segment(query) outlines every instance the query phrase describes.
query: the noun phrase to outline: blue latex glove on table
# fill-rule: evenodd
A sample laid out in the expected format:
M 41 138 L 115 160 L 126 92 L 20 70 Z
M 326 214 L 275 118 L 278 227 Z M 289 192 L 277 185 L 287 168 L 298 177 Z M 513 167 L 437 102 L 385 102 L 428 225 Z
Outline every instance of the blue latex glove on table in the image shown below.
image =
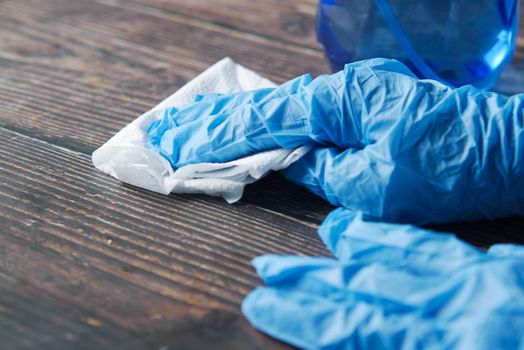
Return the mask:
M 377 223 L 364 220 L 362 216 L 345 209 L 338 209 L 331 213 L 319 229 L 319 234 L 328 247 L 338 259 L 269 255 L 256 258 L 252 263 L 267 286 L 256 289 L 244 301 L 242 310 L 254 327 L 290 344 L 308 349 L 524 349 L 524 247 L 515 245 L 495 245 L 487 252 L 480 251 L 449 234 L 441 234 L 407 225 Z
M 498 244 L 485 253 L 457 240 L 454 236 L 438 234 L 411 226 L 371 222 L 369 218 L 420 223 L 478 219 L 524 214 L 524 94 L 509 98 L 469 87 L 453 90 L 436 82 L 419 80 L 402 64 L 393 60 L 376 59 L 347 65 L 344 71 L 314 79 L 306 75 L 290 81 L 279 87 L 229 95 L 206 95 L 185 108 L 167 110 L 163 119 L 149 126 L 150 143 L 176 168 L 188 164 L 204 162 L 224 162 L 276 147 L 292 148 L 303 145 L 315 146 L 311 152 L 284 172 L 287 178 L 306 187 L 334 204 L 357 210 L 363 214 L 343 209 L 332 212 L 318 233 L 339 260 L 285 256 L 266 256 L 255 259 L 254 266 L 268 286 L 254 291 L 244 302 L 243 311 L 254 326 L 273 336 L 303 348 L 437 348 L 490 349 L 523 347 L 524 311 L 524 247 Z
M 370 216 L 386 221 L 420 223 L 431 223 L 524 215 L 524 94 L 509 98 L 468 86 L 453 90 L 434 81 L 420 80 L 402 64 L 394 60 L 374 59 L 347 65 L 344 71 L 314 79 L 307 75 L 292 80 L 275 89 L 266 89 L 230 95 L 213 95 L 201 97 L 194 103 L 184 108 L 167 110 L 163 119 L 149 127 L 152 145 L 176 168 L 190 163 L 227 161 L 260 151 L 279 147 L 292 148 L 302 145 L 314 145 L 314 150 L 283 172 L 289 180 L 306 187 L 335 205 L 361 211 Z

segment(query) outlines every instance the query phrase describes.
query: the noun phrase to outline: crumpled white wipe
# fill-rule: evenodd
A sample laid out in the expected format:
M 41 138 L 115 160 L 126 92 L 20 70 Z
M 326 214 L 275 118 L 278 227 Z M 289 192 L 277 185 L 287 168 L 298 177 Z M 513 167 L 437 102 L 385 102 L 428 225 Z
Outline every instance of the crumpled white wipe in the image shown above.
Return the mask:
M 126 126 L 93 153 L 92 160 L 95 167 L 125 183 L 164 194 L 175 193 L 203 193 L 215 196 L 221 196 L 230 203 L 238 201 L 242 196 L 245 185 L 257 181 L 270 171 L 284 169 L 307 153 L 310 148 L 305 146 L 294 149 L 276 149 L 262 152 L 225 163 L 203 163 L 185 166 L 176 170 L 172 168 L 169 162 L 148 146 L 146 129 L 151 122 L 162 117 L 164 108 L 179 107 L 192 102 L 196 95 L 210 93 L 230 93 L 276 86 L 273 82 L 238 64 L 229 58 L 225 58 L 207 69 L 170 96 Z

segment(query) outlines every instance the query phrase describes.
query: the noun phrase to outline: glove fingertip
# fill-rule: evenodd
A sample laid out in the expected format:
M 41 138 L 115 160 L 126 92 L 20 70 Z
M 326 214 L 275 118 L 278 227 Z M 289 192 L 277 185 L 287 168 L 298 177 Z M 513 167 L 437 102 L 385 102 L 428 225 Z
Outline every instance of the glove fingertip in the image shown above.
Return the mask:
M 524 259 L 524 246 L 520 245 L 510 244 L 496 244 L 491 246 L 488 250 L 488 255 L 499 256 L 512 257 L 517 258 Z
M 249 293 L 242 302 L 241 309 L 243 314 L 251 324 L 255 328 L 268 333 L 274 333 L 274 328 L 280 324 L 276 320 L 275 311 L 279 304 L 279 300 L 275 291 L 267 287 L 258 287 Z
M 305 338 L 309 337 L 316 339 L 318 334 L 304 333 L 303 324 L 309 324 L 308 317 L 307 308 L 302 305 L 303 300 L 293 294 L 281 293 L 277 290 L 266 287 L 259 287 L 247 295 L 242 304 L 241 309 L 243 314 L 254 328 L 275 338 L 295 346 L 302 348 L 307 347 L 312 342 Z
M 272 254 L 265 254 L 267 255 L 263 255 L 255 257 L 251 262 L 254 268 L 255 268 L 258 274 L 259 270 L 264 270 L 265 267 L 272 262 L 276 255 Z
M 244 299 L 241 305 L 241 310 L 242 312 L 245 316 L 251 322 L 252 315 L 256 314 L 255 313 L 257 300 L 259 299 L 262 294 L 263 287 L 258 287 L 250 292 Z
M 318 234 L 324 243 L 335 256 L 340 256 L 339 247 L 340 240 L 350 223 L 354 221 L 358 217 L 359 213 L 343 208 L 338 208 L 330 213 L 318 229 Z
M 269 283 L 274 282 L 284 275 L 288 275 L 296 264 L 301 262 L 304 258 L 296 256 L 289 256 L 283 255 L 269 254 L 256 257 L 252 260 L 252 264 L 254 267 L 257 273 L 265 283 Z

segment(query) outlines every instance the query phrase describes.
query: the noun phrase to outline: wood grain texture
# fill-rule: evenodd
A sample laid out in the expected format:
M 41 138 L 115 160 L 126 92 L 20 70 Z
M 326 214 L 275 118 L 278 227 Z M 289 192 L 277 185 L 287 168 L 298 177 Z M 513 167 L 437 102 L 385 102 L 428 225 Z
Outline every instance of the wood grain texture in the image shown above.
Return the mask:
M 223 0 L 198 1 L 184 0 L 174 1 L 166 0 L 108 0 L 112 3 L 130 7 L 144 11 L 159 11 L 164 15 L 173 15 L 219 25 L 225 27 L 270 38 L 275 41 L 289 43 L 313 48 L 320 50 L 320 45 L 316 42 L 314 25 L 317 0 L 273 0 L 251 1 Z
M 248 263 L 255 256 L 265 253 L 286 253 L 308 255 L 329 255 L 314 232 L 332 207 L 325 202 L 275 174 L 247 188 L 244 198 L 237 205 L 228 205 L 220 199 L 203 196 L 164 196 L 127 186 L 93 169 L 89 154 L 120 129 L 217 60 L 228 56 L 279 83 L 305 72 L 315 75 L 329 71 L 313 35 L 315 0 L 206 1 L 172 0 L 0 0 L 0 349 L 216 349 L 275 349 L 287 347 L 254 331 L 240 315 L 239 304 L 246 293 L 260 283 Z M 439 226 L 438 230 L 458 232 L 460 236 L 483 248 L 496 242 L 523 242 L 524 219 L 508 219 L 499 221 Z M 504 74 L 497 88 L 506 92 L 522 91 L 524 76 L 524 43 L 520 39 L 515 61 Z
M 316 74 L 327 70 L 319 52 L 275 43 L 263 38 L 229 32 L 225 29 L 187 23 L 178 18 L 163 18 L 128 9 L 86 1 L 55 0 L 51 1 L 6 1 L 0 3 L 0 29 L 4 34 L 0 56 L 0 97 L 6 108 L 0 119 L 0 126 L 15 130 L 26 129 L 40 138 L 47 138 L 51 142 L 58 142 L 69 148 L 89 153 L 129 122 L 171 93 L 208 66 L 224 57 L 229 56 L 277 82 L 281 82 L 308 71 Z
M 262 340 L 248 339 L 247 323 L 239 318 L 239 304 L 245 294 L 259 283 L 248 262 L 254 257 L 267 252 L 318 255 L 328 254 L 316 235 L 314 227 L 247 204 L 231 206 L 218 199 L 194 196 L 163 196 L 127 186 L 93 169 L 89 157 L 10 132 L 0 130 L 0 188 L 2 265 L 0 271 L 0 284 L 6 293 L 0 293 L 0 318 L 28 344 L 15 342 L 20 347 L 53 348 L 53 343 L 70 338 L 78 339 L 82 332 L 90 334 L 90 342 L 85 346 L 107 346 L 113 342 L 139 348 L 146 342 L 163 341 L 152 336 L 157 333 L 173 339 L 186 327 L 196 327 L 195 332 L 203 331 L 199 325 L 227 322 L 226 330 L 213 329 L 209 349 L 217 341 L 242 343 L 246 341 L 255 344 Z M 0 329 L 0 339 L 11 338 L 7 329 Z

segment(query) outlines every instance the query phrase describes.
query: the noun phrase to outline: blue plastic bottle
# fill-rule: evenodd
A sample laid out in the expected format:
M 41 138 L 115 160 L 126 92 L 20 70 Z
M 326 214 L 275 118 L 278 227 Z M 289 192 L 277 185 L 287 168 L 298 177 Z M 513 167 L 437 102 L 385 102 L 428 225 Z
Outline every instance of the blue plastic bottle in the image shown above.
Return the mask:
M 317 35 L 324 48 L 333 70 L 338 71 L 348 62 L 375 57 L 385 57 L 397 59 L 405 63 L 422 78 L 436 79 L 452 86 L 471 84 L 481 88 L 489 89 L 495 82 L 504 66 L 510 61 L 514 51 L 518 27 L 518 0 L 320 0 L 317 15 Z

